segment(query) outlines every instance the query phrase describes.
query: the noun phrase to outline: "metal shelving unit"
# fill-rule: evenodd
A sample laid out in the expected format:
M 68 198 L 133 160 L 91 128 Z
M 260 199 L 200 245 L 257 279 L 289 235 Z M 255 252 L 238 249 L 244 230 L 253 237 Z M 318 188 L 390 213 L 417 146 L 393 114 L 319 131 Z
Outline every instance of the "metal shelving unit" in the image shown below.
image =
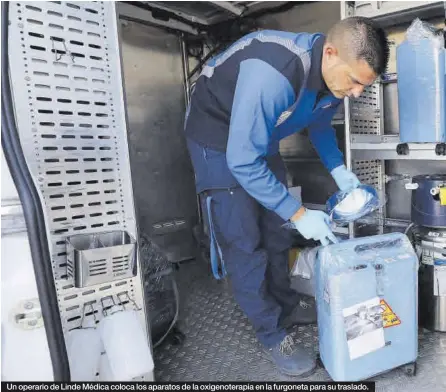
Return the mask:
M 354 171 L 360 181 L 375 186 L 383 198 L 386 196 L 386 183 L 385 162 L 389 160 L 431 160 L 446 161 L 445 146 L 432 143 L 414 144 L 400 144 L 399 135 L 387 135 L 384 128 L 384 117 L 383 86 L 387 83 L 397 82 L 397 74 L 389 74 L 382 78 L 365 90 L 360 98 L 351 100 L 346 98 L 344 103 L 345 111 L 346 166 Z M 375 19 L 384 27 L 395 26 L 410 22 L 416 17 L 425 18 L 442 16 L 446 9 L 446 2 L 406 2 L 384 1 L 361 1 L 351 2 L 341 1 L 341 19 L 357 15 Z M 388 219 L 386 215 L 386 208 L 384 207 L 378 211 L 379 215 L 378 219 L 369 219 L 359 224 L 367 223 L 376 227 L 378 234 L 383 232 L 385 226 L 395 226 L 396 220 Z M 355 236 L 355 225 L 350 223 L 348 233 L 351 238 Z M 404 226 L 410 223 L 398 221 L 396 226 Z
M 401 144 L 398 135 L 380 135 L 376 136 L 364 135 L 351 135 L 351 141 L 352 159 L 371 159 L 390 160 L 395 159 L 418 160 L 437 160 L 446 161 L 446 155 L 444 152 L 444 143 L 410 143 L 406 144 L 408 151 L 404 151 L 403 144 Z

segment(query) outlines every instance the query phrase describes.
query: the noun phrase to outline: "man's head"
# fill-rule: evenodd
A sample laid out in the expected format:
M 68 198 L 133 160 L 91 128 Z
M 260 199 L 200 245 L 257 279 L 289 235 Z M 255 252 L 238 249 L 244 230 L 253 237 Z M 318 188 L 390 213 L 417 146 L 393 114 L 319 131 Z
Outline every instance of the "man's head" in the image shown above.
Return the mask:
M 385 32 L 371 20 L 363 17 L 353 17 L 342 20 L 332 27 L 328 33 L 323 51 L 322 64 L 322 75 L 330 91 L 338 98 L 349 96 L 359 97 L 366 86 L 371 85 L 386 69 L 389 56 L 389 47 Z

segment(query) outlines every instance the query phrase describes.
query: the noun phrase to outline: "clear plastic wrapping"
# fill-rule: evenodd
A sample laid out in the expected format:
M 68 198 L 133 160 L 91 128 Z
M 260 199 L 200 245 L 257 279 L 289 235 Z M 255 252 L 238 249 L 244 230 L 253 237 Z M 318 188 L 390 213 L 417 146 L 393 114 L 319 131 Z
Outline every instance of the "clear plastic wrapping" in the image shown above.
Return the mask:
M 318 251 L 321 247 L 316 247 L 312 248 L 306 248 L 300 251 L 290 272 L 291 278 L 291 285 L 293 289 L 300 293 L 313 297 L 315 296 L 315 274 L 314 274 Z
M 319 249 L 315 272 L 320 352 L 324 366 L 335 381 L 354 381 L 366 379 L 380 373 L 415 361 L 417 356 L 417 287 L 418 259 L 408 238 L 400 232 L 349 240 Z
M 332 229 L 333 229 L 337 226 L 343 226 L 369 215 L 378 210 L 386 204 L 387 200 L 385 196 L 380 195 L 374 187 L 362 183 L 360 186 L 347 192 L 338 191 L 329 198 L 326 204 L 326 212 L 330 217 Z M 292 222 L 285 222 L 282 227 L 291 230 L 297 230 L 295 226 Z M 374 217 L 375 220 L 379 220 L 379 217 Z M 337 238 L 339 242 L 342 239 Z
M 424 22 L 418 18 L 415 18 L 409 27 L 406 32 L 406 37 L 407 41 L 414 45 L 418 45 L 423 43 L 424 39 L 428 39 L 433 47 L 437 49 L 444 48 L 444 38 L 441 32 L 432 25 L 428 23 Z
M 412 23 L 406 32 L 406 38 L 397 48 L 397 70 L 400 140 L 405 143 L 416 142 L 446 142 L 446 127 L 445 66 L 445 53 L 443 32 L 429 24 L 417 18 Z
M 380 208 L 386 203 L 386 198 L 379 195 L 375 188 L 368 185 L 360 185 L 360 186 L 350 191 L 346 192 L 339 191 L 330 197 L 326 204 L 326 210 L 331 219 L 335 224 L 344 225 L 363 217 Z
M 295 263 L 291 271 L 291 276 L 300 276 L 305 279 L 311 279 L 314 274 L 314 266 L 316 261 L 317 253 L 319 247 L 314 248 L 306 248 L 302 250 L 299 254 Z

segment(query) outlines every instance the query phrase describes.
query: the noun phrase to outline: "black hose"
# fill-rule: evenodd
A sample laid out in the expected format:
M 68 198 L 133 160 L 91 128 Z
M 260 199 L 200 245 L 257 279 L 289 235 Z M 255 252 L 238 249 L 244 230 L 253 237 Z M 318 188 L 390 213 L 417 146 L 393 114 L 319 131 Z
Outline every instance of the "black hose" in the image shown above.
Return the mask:
M 48 247 L 48 239 L 46 235 L 45 221 L 38 193 L 27 165 L 20 142 L 15 121 L 9 76 L 8 41 L 9 11 L 9 2 L 2 2 L 2 33 L 1 73 L 2 77 L 1 94 L 2 125 L 1 134 L 3 151 L 13 180 L 19 195 L 22 206 L 28 232 L 28 236 L 42 316 L 44 323 L 53 370 L 54 381 L 70 381 L 70 371 L 58 303 L 51 262 L 51 256 Z
M 153 348 L 156 348 L 165 340 L 176 325 L 178 321 L 179 316 L 180 304 L 179 292 L 175 277 L 172 270 L 169 271 L 172 275 L 172 287 L 174 295 L 175 305 L 175 314 L 167 330 L 162 337 L 157 340 L 157 341 L 153 343 Z
M 217 52 L 221 49 L 223 45 L 219 45 L 216 47 L 211 51 L 202 59 L 200 61 L 189 74 L 187 78 L 190 80 L 198 70 L 202 68 L 205 63 Z

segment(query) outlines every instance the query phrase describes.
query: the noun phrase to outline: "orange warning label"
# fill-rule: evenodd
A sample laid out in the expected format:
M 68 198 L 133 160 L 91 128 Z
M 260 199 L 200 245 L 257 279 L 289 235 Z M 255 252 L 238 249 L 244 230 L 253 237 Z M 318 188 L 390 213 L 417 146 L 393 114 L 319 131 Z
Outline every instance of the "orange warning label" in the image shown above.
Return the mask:
M 382 317 L 383 315 L 383 327 L 386 328 L 394 326 L 401 324 L 401 321 L 394 312 L 388 304 L 382 298 L 380 302 L 381 307 L 383 310 Z

